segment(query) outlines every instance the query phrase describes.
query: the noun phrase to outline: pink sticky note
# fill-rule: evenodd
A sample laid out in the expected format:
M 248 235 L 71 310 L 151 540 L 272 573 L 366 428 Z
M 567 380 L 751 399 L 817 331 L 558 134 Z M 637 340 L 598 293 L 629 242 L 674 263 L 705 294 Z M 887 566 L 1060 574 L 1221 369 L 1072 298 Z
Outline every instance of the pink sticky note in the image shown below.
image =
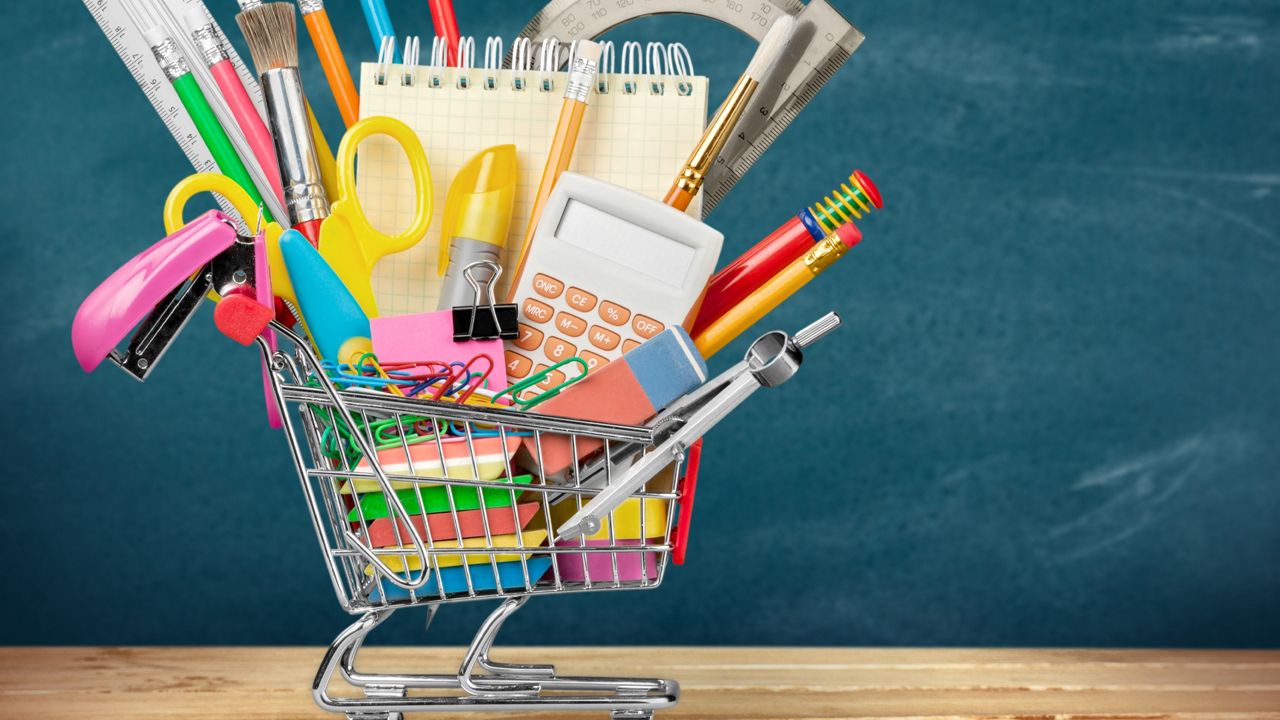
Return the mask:
M 380 363 L 424 363 L 428 361 L 438 361 L 446 363 L 459 362 L 465 363 L 477 355 L 485 355 L 493 362 L 493 368 L 483 386 L 495 391 L 508 387 L 503 344 L 500 339 L 453 342 L 453 326 L 451 309 L 432 312 L 374 318 L 370 320 L 373 351 Z

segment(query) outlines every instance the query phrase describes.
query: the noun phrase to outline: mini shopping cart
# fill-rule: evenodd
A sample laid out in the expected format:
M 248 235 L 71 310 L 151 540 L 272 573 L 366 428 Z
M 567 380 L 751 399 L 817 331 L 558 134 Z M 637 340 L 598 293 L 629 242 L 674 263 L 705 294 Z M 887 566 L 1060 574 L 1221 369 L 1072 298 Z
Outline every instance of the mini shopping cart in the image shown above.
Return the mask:
M 273 327 L 293 343 L 293 353 L 272 350 L 259 339 L 314 526 L 340 605 L 360 618 L 336 636 L 313 681 L 313 699 L 323 709 L 356 718 L 400 718 L 406 712 L 477 710 L 609 710 L 613 718 L 645 718 L 678 702 L 679 688 L 674 680 L 559 676 L 551 665 L 500 664 L 489 655 L 502 623 L 535 594 L 654 588 L 661 584 L 672 549 L 674 511 L 682 496 L 682 468 L 689 446 L 759 387 L 775 386 L 789 379 L 801 365 L 802 349 L 840 324 L 832 312 L 793 337 L 775 330 L 753 342 L 744 360 L 672 405 L 645 426 L 616 425 L 489 407 L 411 399 L 333 385 L 305 340 L 279 325 Z M 434 675 L 366 673 L 355 666 L 365 636 L 401 607 L 425 606 L 432 617 L 441 604 L 490 598 L 502 600 L 480 627 L 455 672 Z M 330 691 L 338 676 L 361 695 L 340 697 Z M 551 455 L 572 458 L 562 470 Z

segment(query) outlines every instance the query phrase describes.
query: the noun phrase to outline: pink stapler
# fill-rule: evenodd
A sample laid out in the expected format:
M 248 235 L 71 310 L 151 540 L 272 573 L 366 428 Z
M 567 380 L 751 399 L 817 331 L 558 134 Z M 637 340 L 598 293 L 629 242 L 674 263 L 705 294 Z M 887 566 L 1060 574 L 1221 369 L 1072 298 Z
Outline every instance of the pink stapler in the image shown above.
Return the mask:
M 214 315 L 216 326 L 227 336 L 247 346 L 262 333 L 272 348 L 275 337 L 267 327 L 274 314 L 264 236 L 250 237 L 239 236 L 230 218 L 218 211 L 206 212 L 120 267 L 85 299 L 72 322 L 72 341 L 78 362 L 87 373 L 93 371 L 105 357 L 140 381 L 144 380 L 211 290 L 219 296 Z M 275 405 L 268 394 L 268 411 L 272 426 L 279 426 Z M 132 333 L 125 352 L 116 347 Z

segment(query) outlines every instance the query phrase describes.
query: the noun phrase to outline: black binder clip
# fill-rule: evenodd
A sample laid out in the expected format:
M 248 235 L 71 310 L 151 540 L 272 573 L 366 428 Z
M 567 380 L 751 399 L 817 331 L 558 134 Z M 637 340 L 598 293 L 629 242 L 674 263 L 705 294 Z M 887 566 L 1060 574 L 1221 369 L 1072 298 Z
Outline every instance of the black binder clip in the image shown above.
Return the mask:
M 458 342 L 473 340 L 512 339 L 518 337 L 517 320 L 517 306 L 513 304 L 495 304 L 495 292 L 502 269 L 496 262 L 485 260 L 471 263 L 465 267 L 462 274 L 475 291 L 473 306 L 452 307 L 453 341 Z M 491 273 L 483 288 L 472 271 L 478 268 L 490 269 Z M 482 305 L 482 298 L 487 292 L 488 302 Z

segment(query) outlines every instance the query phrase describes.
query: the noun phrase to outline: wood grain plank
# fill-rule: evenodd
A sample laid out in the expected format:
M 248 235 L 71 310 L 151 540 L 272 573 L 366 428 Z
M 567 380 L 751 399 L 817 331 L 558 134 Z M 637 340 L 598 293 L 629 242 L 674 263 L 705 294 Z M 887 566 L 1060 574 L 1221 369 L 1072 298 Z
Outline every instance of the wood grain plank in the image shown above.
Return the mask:
M 680 681 L 683 693 L 679 708 L 659 714 L 659 718 L 751 719 L 886 718 L 1193 718 L 1197 720 L 1280 717 L 1280 651 L 759 648 L 558 648 L 503 648 L 496 658 L 516 662 L 555 662 L 561 673 L 670 677 Z M 326 718 L 313 704 L 307 690 L 323 651 L 317 648 L 0 648 L 0 715 L 5 717 L 186 718 Z M 461 648 L 369 648 L 362 657 L 362 669 L 372 671 L 446 672 L 458 664 Z M 468 718 L 511 717 L 469 714 Z

